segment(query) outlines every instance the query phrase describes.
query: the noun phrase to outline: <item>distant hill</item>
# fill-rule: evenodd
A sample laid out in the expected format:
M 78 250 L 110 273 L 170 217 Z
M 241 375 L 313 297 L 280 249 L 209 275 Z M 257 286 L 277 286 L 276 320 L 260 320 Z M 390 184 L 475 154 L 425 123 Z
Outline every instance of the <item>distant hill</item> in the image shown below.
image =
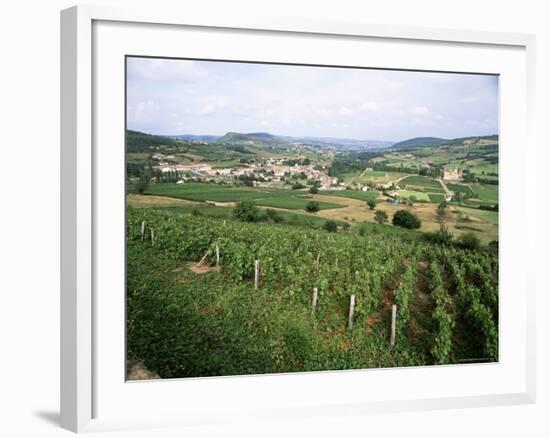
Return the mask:
M 168 136 L 168 137 L 179 140 L 188 141 L 196 141 L 209 143 L 213 143 L 217 142 L 220 138 L 220 136 L 212 135 L 198 135 L 188 134 L 184 134 L 182 135 L 172 135 Z
M 137 131 L 127 130 L 126 133 L 126 143 L 128 152 L 138 152 L 148 150 L 149 146 L 169 145 L 173 145 L 178 142 L 174 139 L 162 136 L 148 134 Z
M 264 144 L 288 144 L 288 141 L 274 135 L 265 132 L 247 133 L 228 132 L 216 141 L 220 143 L 231 144 L 247 143 Z
M 396 143 L 391 146 L 392 149 L 398 149 L 415 147 L 430 146 L 438 146 L 450 140 L 434 137 L 416 137 Z
M 447 139 L 435 137 L 417 137 L 396 143 L 389 147 L 392 149 L 406 149 L 424 147 L 450 146 L 463 144 L 467 141 L 494 140 L 498 141 L 498 135 L 489 135 L 485 136 L 477 136 L 463 137 L 451 139 Z

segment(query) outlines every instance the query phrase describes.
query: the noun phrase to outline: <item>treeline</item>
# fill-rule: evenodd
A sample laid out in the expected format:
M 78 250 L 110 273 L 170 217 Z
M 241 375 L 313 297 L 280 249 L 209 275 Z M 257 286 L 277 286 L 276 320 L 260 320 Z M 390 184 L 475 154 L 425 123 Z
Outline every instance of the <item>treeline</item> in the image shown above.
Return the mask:
M 127 130 L 126 133 L 126 142 L 127 152 L 135 152 L 148 151 L 150 146 L 158 146 L 160 145 L 175 146 L 179 144 L 177 141 L 170 138 L 154 135 L 142 133 L 137 131 Z

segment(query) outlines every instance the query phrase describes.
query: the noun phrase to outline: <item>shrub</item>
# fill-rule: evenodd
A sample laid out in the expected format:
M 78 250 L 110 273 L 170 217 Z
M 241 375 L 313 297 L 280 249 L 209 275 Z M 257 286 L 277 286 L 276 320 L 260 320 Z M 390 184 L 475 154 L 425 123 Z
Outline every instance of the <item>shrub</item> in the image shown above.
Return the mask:
M 454 237 L 452 233 L 449 232 L 447 227 L 442 226 L 439 231 L 428 232 L 423 235 L 424 239 L 428 241 L 428 242 L 445 245 L 450 245 L 452 242 Z
M 378 211 L 375 212 L 374 220 L 379 224 L 382 224 L 387 222 L 388 220 L 388 216 L 386 212 L 378 210 Z
M 294 190 L 296 190 L 305 188 L 305 186 L 303 184 L 296 182 L 292 184 L 291 188 Z
M 265 212 L 267 220 L 277 223 L 285 222 L 284 221 L 284 219 L 276 210 L 269 208 Z
M 405 228 L 412 229 L 417 229 L 421 227 L 421 222 L 419 218 L 414 214 L 409 211 L 405 210 L 398 210 L 393 216 L 392 221 L 393 225 L 398 226 Z
M 377 204 L 377 203 L 374 199 L 370 199 L 367 201 L 367 205 L 368 205 L 370 210 L 374 210 Z
M 336 232 L 338 227 L 336 222 L 331 220 L 329 220 L 325 222 L 323 226 L 323 229 L 330 232 Z
M 317 194 L 318 193 L 318 189 L 317 186 L 313 185 L 311 188 L 310 186 L 309 193 L 313 194 Z
M 478 250 L 481 246 L 479 238 L 474 234 L 474 233 L 471 232 L 461 235 L 458 242 L 461 247 L 465 249 L 474 250 Z
M 260 213 L 258 208 L 255 203 L 251 200 L 243 200 L 236 205 L 233 211 L 233 216 L 238 219 L 244 222 L 254 222 L 258 221 L 260 217 Z
M 319 203 L 315 201 L 311 201 L 307 203 L 305 207 L 305 210 L 312 213 L 318 212 L 320 210 Z

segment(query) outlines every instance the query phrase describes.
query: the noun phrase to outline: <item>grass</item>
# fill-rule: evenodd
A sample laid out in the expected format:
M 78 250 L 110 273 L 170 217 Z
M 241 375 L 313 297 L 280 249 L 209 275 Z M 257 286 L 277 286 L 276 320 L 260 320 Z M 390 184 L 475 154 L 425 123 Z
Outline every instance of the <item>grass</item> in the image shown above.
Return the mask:
M 411 175 L 399 181 L 399 186 L 409 186 L 421 188 L 425 191 L 434 192 L 443 192 L 443 190 L 440 183 L 434 179 L 422 176 L 415 175 Z
M 305 209 L 306 206 L 311 200 L 305 197 L 300 197 L 296 195 L 289 195 L 284 197 L 280 196 L 263 199 L 256 200 L 257 205 L 272 207 L 276 208 L 295 209 Z M 319 206 L 320 210 L 336 208 L 340 208 L 344 206 L 339 204 L 328 202 L 317 201 Z
M 431 202 L 435 203 L 439 203 L 445 200 L 445 196 L 444 194 L 434 193 L 428 193 L 428 194 L 430 201 Z
M 298 196 L 306 193 L 289 189 L 254 188 L 244 187 L 232 187 L 206 183 L 187 183 L 185 184 L 153 184 L 148 187 L 145 193 L 149 195 L 162 196 L 201 202 L 208 201 L 224 203 L 227 202 L 238 202 L 244 200 L 254 200 L 260 205 L 272 206 L 281 208 L 298 209 L 304 208 L 308 201 Z M 338 208 L 340 205 L 332 203 L 322 203 L 319 208 Z M 136 192 L 130 186 L 129 193 Z
M 472 184 L 471 187 L 478 196 L 482 201 L 488 201 L 498 203 L 498 185 L 486 184 Z
M 213 206 L 201 204 L 190 204 L 186 205 L 170 205 L 166 206 L 162 205 L 142 205 L 137 208 L 150 208 L 156 210 L 188 215 L 191 214 L 197 214 L 201 216 L 224 219 L 229 220 L 233 220 L 233 213 L 234 207 L 220 206 Z M 323 226 L 327 219 L 316 215 L 304 212 L 302 213 L 295 213 L 284 211 L 277 211 L 278 215 L 283 219 L 284 223 L 295 226 L 303 226 L 313 228 L 319 228 Z M 337 223 L 341 225 L 344 222 L 336 220 Z M 260 208 L 261 211 L 265 213 L 265 208 Z M 135 203 L 131 205 L 137 206 Z
M 365 201 L 372 200 L 376 199 L 378 196 L 378 192 L 369 191 L 351 190 L 341 190 L 339 191 L 320 191 L 319 194 L 321 195 L 325 195 L 349 198 Z
M 484 221 L 497 225 L 498 223 L 498 212 L 491 211 L 465 207 L 458 207 L 457 205 L 456 209 L 461 212 L 465 213 L 470 216 L 476 217 Z
M 418 201 L 421 201 L 430 202 L 430 199 L 428 194 L 423 192 L 407 190 L 398 190 L 397 192 L 401 198 L 409 199 L 413 198 Z
M 448 183 L 447 186 L 450 190 L 456 193 L 463 193 L 471 195 L 475 193 L 471 189 L 468 185 L 453 183 Z

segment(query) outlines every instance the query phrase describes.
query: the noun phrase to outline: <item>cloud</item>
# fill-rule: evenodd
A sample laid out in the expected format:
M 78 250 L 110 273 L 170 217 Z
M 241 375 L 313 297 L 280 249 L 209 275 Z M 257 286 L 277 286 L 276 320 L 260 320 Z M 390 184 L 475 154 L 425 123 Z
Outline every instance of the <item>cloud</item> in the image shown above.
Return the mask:
M 317 135 L 363 139 L 398 140 L 416 136 L 436 136 L 449 138 L 498 132 L 498 78 L 489 76 L 359 69 L 333 68 L 224 62 L 128 58 L 128 128 L 159 134 L 180 134 L 184 133 L 224 135 L 227 131 L 253 132 L 267 126 L 273 134 L 302 136 Z M 468 119 L 479 123 L 467 123 Z
M 418 115 L 426 115 L 430 114 L 430 113 L 429 109 L 425 106 L 418 106 L 414 108 L 413 107 L 412 113 Z
M 208 71 L 195 61 L 185 61 L 168 59 L 136 58 L 127 58 L 128 78 L 134 78 L 143 79 L 151 81 L 191 81 L 203 78 L 208 75 Z

